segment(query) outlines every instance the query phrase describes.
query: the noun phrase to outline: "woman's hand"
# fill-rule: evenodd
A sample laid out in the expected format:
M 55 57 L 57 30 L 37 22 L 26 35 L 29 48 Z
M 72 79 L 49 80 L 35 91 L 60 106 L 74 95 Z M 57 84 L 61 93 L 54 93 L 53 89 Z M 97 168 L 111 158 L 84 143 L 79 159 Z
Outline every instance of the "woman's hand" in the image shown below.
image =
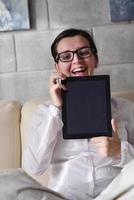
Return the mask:
M 50 78 L 49 85 L 51 98 L 53 103 L 55 106 L 60 108 L 61 107 L 63 102 L 62 103 L 61 93 L 61 89 L 66 90 L 66 88 L 62 83 L 61 85 L 61 80 L 67 79 L 65 78 L 67 77 L 63 74 L 57 72 L 53 72 Z
M 112 126 L 113 132 L 112 137 L 104 137 L 106 136 L 99 137 L 95 137 L 90 140 L 92 144 L 93 144 L 97 147 L 98 151 L 102 156 L 107 157 L 113 157 L 113 156 L 117 158 L 120 156 L 121 150 L 121 142 L 119 136 L 118 137 L 117 127 L 114 119 L 112 119 L 111 124 L 112 122 Z

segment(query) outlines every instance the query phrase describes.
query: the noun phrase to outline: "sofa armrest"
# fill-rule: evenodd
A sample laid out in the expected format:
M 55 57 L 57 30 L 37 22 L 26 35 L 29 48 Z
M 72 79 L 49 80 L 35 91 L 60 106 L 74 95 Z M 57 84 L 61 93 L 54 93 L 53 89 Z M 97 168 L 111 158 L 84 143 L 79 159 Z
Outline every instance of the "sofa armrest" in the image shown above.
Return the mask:
M 12 168 L 16 168 L 20 167 L 20 155 L 21 151 L 20 138 L 20 127 L 21 107 L 22 107 L 20 103 L 16 101 L 2 101 L 1 99 L 0 104 L 0 169 Z
M 121 91 L 123 92 L 113 92 L 112 95 L 113 96 L 121 97 L 129 100 L 134 102 L 134 91 L 128 91 L 130 92 L 126 91 Z

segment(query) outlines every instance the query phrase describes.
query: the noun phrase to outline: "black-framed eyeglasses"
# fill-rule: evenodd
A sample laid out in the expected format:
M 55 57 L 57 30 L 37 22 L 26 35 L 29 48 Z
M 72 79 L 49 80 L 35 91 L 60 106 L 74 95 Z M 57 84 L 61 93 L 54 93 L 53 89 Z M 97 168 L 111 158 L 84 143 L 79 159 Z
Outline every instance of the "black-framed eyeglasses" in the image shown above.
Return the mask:
M 56 59 L 57 63 L 60 59 L 61 62 L 69 62 L 73 60 L 75 52 L 79 58 L 83 59 L 88 57 L 92 55 L 93 52 L 94 54 L 94 49 L 90 47 L 83 47 L 79 49 L 78 49 L 75 51 L 65 51 L 57 54 Z

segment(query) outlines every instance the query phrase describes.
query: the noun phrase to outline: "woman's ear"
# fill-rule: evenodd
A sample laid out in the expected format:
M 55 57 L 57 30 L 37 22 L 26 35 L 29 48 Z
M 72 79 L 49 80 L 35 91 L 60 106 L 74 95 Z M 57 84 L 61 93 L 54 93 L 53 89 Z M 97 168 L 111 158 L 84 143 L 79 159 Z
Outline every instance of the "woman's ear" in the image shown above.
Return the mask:
M 98 55 L 96 55 L 95 58 L 96 59 L 95 64 L 95 68 L 97 68 L 99 63 Z

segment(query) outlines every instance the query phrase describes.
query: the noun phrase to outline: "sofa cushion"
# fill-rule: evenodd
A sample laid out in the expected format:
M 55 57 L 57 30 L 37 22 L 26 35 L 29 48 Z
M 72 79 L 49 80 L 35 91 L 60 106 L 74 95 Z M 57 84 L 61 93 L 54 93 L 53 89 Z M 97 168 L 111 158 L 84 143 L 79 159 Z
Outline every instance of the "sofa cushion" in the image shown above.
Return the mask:
M 21 105 L 19 102 L 15 101 L 0 101 L 0 169 L 11 168 L 15 168 L 20 167 L 20 126 L 20 115 Z
M 21 133 L 22 149 L 22 155 L 23 153 L 23 152 L 25 148 L 27 142 L 28 130 L 31 118 L 33 113 L 39 104 L 43 103 L 49 100 L 45 98 L 39 99 L 33 99 L 31 100 L 26 102 L 23 106 L 21 112 Z M 49 169 L 45 172 L 46 173 L 40 176 L 32 176 L 32 178 L 33 178 L 43 185 L 43 186 L 47 186 L 49 177 Z M 23 169 L 23 166 L 22 167 Z

